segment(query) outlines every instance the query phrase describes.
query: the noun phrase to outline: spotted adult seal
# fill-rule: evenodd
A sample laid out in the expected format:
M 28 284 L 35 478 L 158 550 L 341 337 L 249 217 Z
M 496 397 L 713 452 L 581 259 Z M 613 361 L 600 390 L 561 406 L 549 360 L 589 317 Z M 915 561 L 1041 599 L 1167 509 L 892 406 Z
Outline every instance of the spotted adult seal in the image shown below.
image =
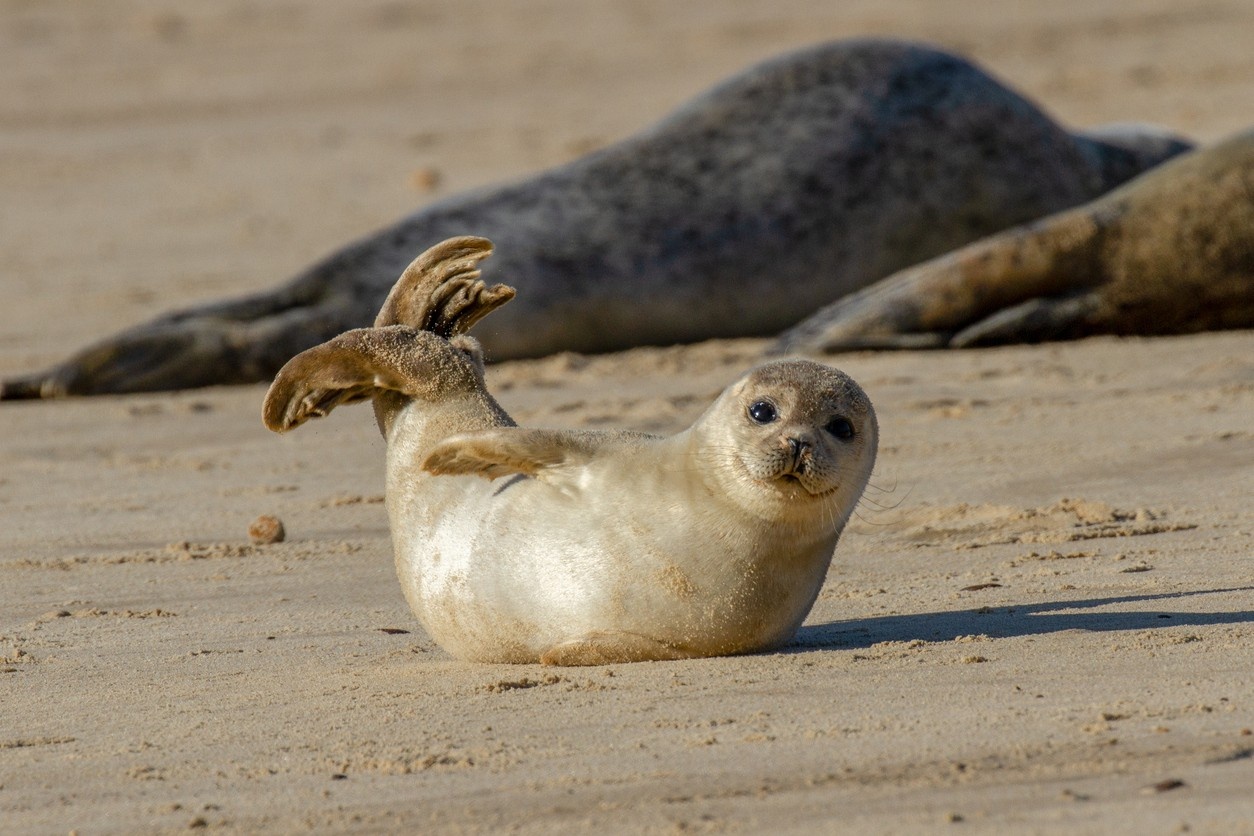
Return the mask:
M 463 237 L 444 242 L 418 258 L 400 279 L 371 328 L 353 330 L 296 356 L 281 369 L 267 395 L 262 413 L 267 427 L 282 432 L 344 403 L 371 398 L 387 445 L 387 501 L 397 569 L 406 598 L 432 639 L 458 658 L 480 661 L 577 665 L 737 654 L 776 648 L 791 639 L 815 600 L 842 530 L 864 490 L 875 460 L 878 428 L 870 401 L 854 381 L 838 370 L 806 360 L 780 360 L 756 367 L 722 393 L 692 427 L 668 438 L 628 432 L 527 429 L 517 427 L 484 386 L 482 353 L 466 329 L 514 296 L 510 287 L 486 287 L 476 266 L 492 249 L 486 239 Z
M 899 273 L 827 307 L 782 336 L 774 348 L 777 353 L 865 348 L 954 347 L 1076 338 L 1096 334 L 1171 334 L 1254 326 L 1254 131 L 1245 132 L 1211 147 L 1181 156 L 1088 204 L 998 234 Z
M 1188 146 L 1163 132 L 1122 129 L 1097 136 L 1069 133 L 1029 102 L 968 61 L 922 45 L 886 40 L 852 40 L 813 47 L 769 60 L 726 81 L 636 136 L 562 166 L 510 185 L 449 197 L 340 250 L 271 292 L 174 313 L 115 335 L 44 373 L 9 381 L 0 390 L 4 398 L 158 390 L 268 379 L 289 357 L 344 330 L 369 323 L 395 277 L 419 250 L 472 229 L 495 240 L 502 254 L 488 271 L 508 276 L 524 293 L 479 333 L 492 359 L 536 356 L 561 350 L 592 352 L 720 337 L 776 334 L 822 306 L 883 276 L 992 232 L 1084 202 Z

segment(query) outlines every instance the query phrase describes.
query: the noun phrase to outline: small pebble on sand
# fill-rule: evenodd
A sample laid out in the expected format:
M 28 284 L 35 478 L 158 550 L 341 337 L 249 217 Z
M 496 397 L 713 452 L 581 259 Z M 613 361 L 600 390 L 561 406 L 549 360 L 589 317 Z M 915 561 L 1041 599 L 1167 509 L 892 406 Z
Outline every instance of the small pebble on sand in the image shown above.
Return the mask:
M 277 517 L 270 515 L 261 515 L 250 524 L 248 531 L 249 537 L 252 543 L 256 545 L 272 544 L 282 542 L 285 538 L 285 530 L 283 524 Z

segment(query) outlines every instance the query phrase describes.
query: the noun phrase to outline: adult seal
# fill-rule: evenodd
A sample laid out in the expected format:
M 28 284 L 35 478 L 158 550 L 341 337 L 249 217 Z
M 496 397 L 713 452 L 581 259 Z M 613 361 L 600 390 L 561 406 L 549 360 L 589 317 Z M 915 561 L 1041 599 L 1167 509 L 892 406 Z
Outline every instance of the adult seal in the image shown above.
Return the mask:
M 1098 334 L 1173 334 L 1254 326 L 1254 131 L 1245 132 L 1216 145 L 1181 156 L 1091 203 L 998 234 L 899 273 L 831 305 L 783 335 L 773 350 L 826 352 L 863 348 L 957 347 L 1076 338 Z
M 816 598 L 841 532 L 863 491 L 875 461 L 878 427 L 869 399 L 852 379 L 835 369 L 805 360 L 774 361 L 751 371 L 721 394 L 692 427 L 669 438 L 626 432 L 518 428 L 485 388 L 480 347 L 464 331 L 514 296 L 510 287 L 486 287 L 475 265 L 491 251 L 486 239 L 462 237 L 445 242 L 422 255 L 401 277 L 371 328 L 352 330 L 293 358 L 279 373 L 266 397 L 263 413 L 267 427 L 281 432 L 345 403 L 370 398 L 387 444 L 387 502 L 397 567 L 406 599 L 431 637 L 456 657 L 473 661 L 581 665 L 746 653 L 779 647 L 791 639 Z
M 274 291 L 170 314 L 110 337 L 46 372 L 7 382 L 0 395 L 9 398 L 158 390 L 266 380 L 295 353 L 371 320 L 395 278 L 415 254 L 434 243 L 472 228 L 496 241 L 502 255 L 487 272 L 510 277 L 523 294 L 478 334 L 492 359 L 536 356 L 561 350 L 593 352 L 721 337 L 775 334 L 832 301 L 897 270 L 998 230 L 1084 202 L 1188 146 L 1160 132 L 1124 129 L 1091 136 L 1067 132 L 1028 101 L 961 58 L 918 44 L 881 40 L 855 40 L 825 44 L 771 59 L 721 84 L 641 133 L 581 159 L 512 184 L 451 197 L 416 212 L 378 233 L 344 247 Z

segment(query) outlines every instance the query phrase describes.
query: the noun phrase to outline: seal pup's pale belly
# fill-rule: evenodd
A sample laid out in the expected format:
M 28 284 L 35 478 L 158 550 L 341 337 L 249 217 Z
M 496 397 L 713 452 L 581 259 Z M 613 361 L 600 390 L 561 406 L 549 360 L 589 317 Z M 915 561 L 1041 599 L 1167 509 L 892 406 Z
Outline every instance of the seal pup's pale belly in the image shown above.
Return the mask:
M 621 467 L 612 460 L 587 466 L 575 488 L 561 488 L 522 475 L 491 483 L 469 476 L 424 477 L 389 497 L 397 570 L 409 604 L 435 642 L 459 657 L 496 662 L 536 661 L 549 647 L 604 631 L 648 636 L 695 656 L 720 655 L 778 646 L 792 637 L 818 594 L 839 534 L 830 530 L 783 548 L 791 533 L 742 523 L 733 509 L 710 504 L 711 499 L 686 496 L 681 480 L 667 479 L 665 472 Z M 424 514 L 418 509 L 434 495 L 445 497 L 441 512 Z

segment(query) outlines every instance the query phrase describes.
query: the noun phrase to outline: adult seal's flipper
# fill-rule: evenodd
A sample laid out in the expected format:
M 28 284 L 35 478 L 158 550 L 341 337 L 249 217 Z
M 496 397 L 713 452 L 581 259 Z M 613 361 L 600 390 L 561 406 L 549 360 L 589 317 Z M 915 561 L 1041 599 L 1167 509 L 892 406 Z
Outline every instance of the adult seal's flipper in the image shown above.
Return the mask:
M 1101 220 L 1082 212 L 1073 211 L 988 238 L 949 254 L 901 272 L 829 306 L 782 335 L 772 348 L 773 353 L 809 351 L 824 352 L 864 349 L 916 349 L 950 347 L 956 335 L 1003 310 L 1031 300 L 1066 295 L 1092 281 L 1097 262 L 1096 244 L 1102 229 Z
M 86 348 L 50 369 L 0 382 L 0 400 L 10 400 L 161 391 L 252 382 L 269 378 L 282 359 L 345 331 L 344 319 L 351 300 L 342 292 L 316 292 L 311 288 L 285 288 L 278 292 L 176 312 L 123 331 Z
M 1075 338 L 1096 334 L 1174 334 L 1254 325 L 1254 130 L 1177 158 L 1093 202 L 990 237 L 898 273 L 826 307 L 783 334 L 771 350 L 775 352 L 827 352 L 871 348 L 956 347 Z

